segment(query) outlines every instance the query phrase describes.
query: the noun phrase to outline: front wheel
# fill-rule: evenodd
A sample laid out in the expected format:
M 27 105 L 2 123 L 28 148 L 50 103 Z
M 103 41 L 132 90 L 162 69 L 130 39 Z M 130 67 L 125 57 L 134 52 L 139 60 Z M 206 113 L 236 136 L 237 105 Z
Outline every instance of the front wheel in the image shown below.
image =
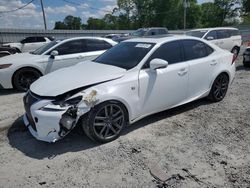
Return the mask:
M 20 91 L 27 91 L 32 83 L 38 79 L 41 75 L 40 72 L 34 69 L 30 68 L 22 68 L 15 73 L 13 77 L 13 84 L 14 88 Z
M 219 75 L 215 80 L 210 91 L 208 98 L 209 99 L 214 102 L 218 102 L 222 100 L 225 96 L 227 92 L 229 83 L 229 77 L 224 73 L 223 73 Z
M 114 140 L 120 136 L 120 134 L 126 123 L 126 111 L 125 107 L 121 104 L 115 101 L 109 101 L 100 104 L 93 108 L 89 113 L 88 118 L 84 119 L 82 124 L 85 134 L 90 138 L 98 142 L 103 143 L 109 142 Z

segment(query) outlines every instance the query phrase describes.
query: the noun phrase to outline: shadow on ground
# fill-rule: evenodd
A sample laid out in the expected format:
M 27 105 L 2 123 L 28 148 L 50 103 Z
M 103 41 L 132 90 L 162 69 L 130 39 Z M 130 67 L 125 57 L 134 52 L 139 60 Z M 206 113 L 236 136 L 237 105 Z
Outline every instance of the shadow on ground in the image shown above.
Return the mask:
M 95 147 L 101 145 L 89 139 L 84 134 L 80 126 L 76 127 L 70 134 L 61 140 L 60 140 L 55 143 L 48 143 L 36 140 L 29 132 L 23 124 L 21 118 L 18 118 L 12 125 L 7 134 L 9 141 L 9 143 L 12 147 L 17 149 L 22 152 L 26 155 L 32 158 L 40 159 L 47 158 L 51 159 L 55 157 L 64 153 L 71 152 L 75 152 L 84 150 Z M 125 135 L 135 130 L 143 127 L 150 124 L 161 120 L 166 118 L 180 114 L 180 113 L 188 111 L 203 105 L 207 105 L 211 103 L 206 100 L 202 99 L 201 100 L 195 101 L 188 104 L 158 113 L 147 117 L 141 120 L 130 126 L 126 127 L 122 134 Z
M 18 93 L 22 93 L 22 92 L 12 89 L 0 89 L 0 96 L 14 94 Z

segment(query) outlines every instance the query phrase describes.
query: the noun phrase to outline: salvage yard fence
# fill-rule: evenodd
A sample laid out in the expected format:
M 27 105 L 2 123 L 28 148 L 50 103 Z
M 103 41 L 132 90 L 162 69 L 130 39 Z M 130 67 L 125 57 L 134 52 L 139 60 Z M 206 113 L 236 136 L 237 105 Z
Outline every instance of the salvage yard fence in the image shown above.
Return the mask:
M 10 42 L 17 42 L 26 37 L 31 36 L 47 36 L 54 37 L 57 39 L 85 36 L 104 36 L 108 34 L 123 34 L 133 32 L 133 30 L 48 30 L 28 29 L 6 29 L 0 28 L 0 44 Z M 250 41 L 250 27 L 242 27 L 244 28 L 239 28 L 242 35 L 243 41 L 243 42 L 247 42 Z M 180 30 L 170 30 L 169 33 L 172 34 L 182 34 L 186 31 Z

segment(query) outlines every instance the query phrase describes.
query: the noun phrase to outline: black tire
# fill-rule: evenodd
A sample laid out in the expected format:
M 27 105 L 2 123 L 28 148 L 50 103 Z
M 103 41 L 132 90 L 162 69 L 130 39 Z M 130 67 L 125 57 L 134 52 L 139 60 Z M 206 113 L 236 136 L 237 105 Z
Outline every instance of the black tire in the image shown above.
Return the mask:
M 250 67 L 250 62 L 246 62 L 244 58 L 243 59 L 243 66 L 246 67 Z
M 231 53 L 235 54 L 235 57 L 238 57 L 239 52 L 239 48 L 235 46 L 231 51 Z
M 208 96 L 209 97 L 207 98 L 213 102 L 218 102 L 222 100 L 225 96 L 227 92 L 229 83 L 229 78 L 227 74 L 225 73 L 223 73 L 218 76 L 217 77 L 214 81 L 212 87 Z
M 42 76 L 40 72 L 38 70 L 31 68 L 23 68 L 15 72 L 15 73 L 12 80 L 13 82 L 13 87 L 18 90 L 21 91 L 27 91 L 32 83 L 38 79 L 38 78 Z
M 89 138 L 100 143 L 106 143 L 114 140 L 118 138 L 119 137 L 121 132 L 125 126 L 127 121 L 127 112 L 124 106 L 118 102 L 116 101 L 108 101 L 98 105 L 91 109 L 91 110 L 85 118 L 83 118 L 82 122 L 82 126 L 85 133 Z

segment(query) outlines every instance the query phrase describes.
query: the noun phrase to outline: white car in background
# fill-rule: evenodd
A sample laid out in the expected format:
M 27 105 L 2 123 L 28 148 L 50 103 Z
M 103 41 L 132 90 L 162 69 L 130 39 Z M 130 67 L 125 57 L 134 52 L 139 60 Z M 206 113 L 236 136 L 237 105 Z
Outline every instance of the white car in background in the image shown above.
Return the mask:
M 24 39 L 19 42 L 15 43 L 6 43 L 1 46 L 5 47 L 9 47 L 14 49 L 18 52 L 20 53 L 23 52 L 29 52 L 33 51 L 50 42 L 53 41 L 53 38 L 49 37 L 37 36 L 31 36 L 33 37 L 28 37 Z
M 220 101 L 225 97 L 227 90 L 235 75 L 235 67 L 233 54 L 222 49 L 213 44 L 202 39 L 186 36 L 170 36 L 162 38 L 143 38 L 131 39 L 120 43 L 115 46 L 101 55 L 93 61 L 87 61 L 68 68 L 64 68 L 42 77 L 32 84 L 30 89 L 24 97 L 24 104 L 26 113 L 23 117 L 24 122 L 33 136 L 40 140 L 48 142 L 54 142 L 68 134 L 76 125 L 78 121 L 82 126 L 87 136 L 99 142 L 108 142 L 117 138 L 127 123 L 133 123 L 146 116 L 190 102 L 200 98 L 206 97 L 215 102 Z
M 21 91 L 25 91 L 29 89 L 30 84 L 36 80 L 43 75 L 61 68 L 71 66 L 85 60 L 93 60 L 108 49 L 116 45 L 116 42 L 110 39 L 95 37 L 78 37 L 57 41 L 55 40 L 41 47 L 33 52 L 16 54 L 0 58 L 0 88 L 8 89 L 9 88 L 14 88 Z
M 234 53 L 237 57 L 240 50 L 240 48 L 242 44 L 242 37 L 239 30 L 237 28 L 229 27 L 220 27 L 215 28 L 211 28 L 197 29 L 186 32 L 186 35 L 192 36 L 205 39 L 210 41 L 220 47 L 220 48 L 225 49 L 233 53 Z

